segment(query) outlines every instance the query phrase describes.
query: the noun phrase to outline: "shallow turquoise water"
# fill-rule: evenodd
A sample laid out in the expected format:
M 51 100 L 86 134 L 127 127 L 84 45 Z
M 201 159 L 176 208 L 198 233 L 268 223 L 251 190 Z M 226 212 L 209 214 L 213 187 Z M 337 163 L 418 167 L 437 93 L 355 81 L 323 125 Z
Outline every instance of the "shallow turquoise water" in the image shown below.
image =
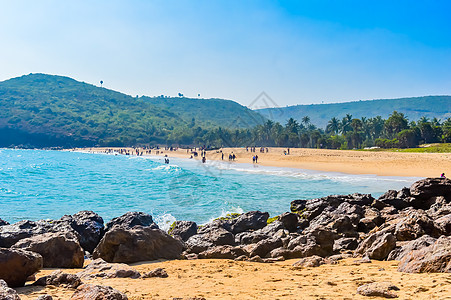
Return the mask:
M 54 151 L 0 149 L 0 218 L 12 222 L 21 220 L 56 219 L 65 214 L 70 214 L 83 210 L 93 210 L 107 220 L 129 211 L 142 211 L 152 214 L 159 225 L 165 227 L 174 220 L 190 220 L 202 223 L 230 212 L 240 212 L 252 210 L 268 211 L 272 216 L 289 210 L 290 202 L 296 199 L 309 199 L 333 194 L 370 193 L 377 196 L 389 189 L 399 189 L 414 182 L 418 178 L 390 177 L 382 177 L 371 175 L 351 175 L 249 165 L 214 162 L 203 164 L 193 160 L 171 159 L 171 165 L 165 165 L 162 157 L 140 157 Z

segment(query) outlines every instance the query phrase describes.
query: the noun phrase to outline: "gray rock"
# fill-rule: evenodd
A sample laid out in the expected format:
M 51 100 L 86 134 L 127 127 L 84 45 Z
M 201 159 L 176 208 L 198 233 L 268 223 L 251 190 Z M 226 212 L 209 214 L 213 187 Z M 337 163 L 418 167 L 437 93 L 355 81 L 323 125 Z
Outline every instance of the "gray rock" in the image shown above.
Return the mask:
M 371 259 L 382 260 L 386 259 L 391 251 L 396 247 L 396 239 L 394 235 L 385 229 L 384 231 L 380 231 L 369 235 L 366 239 L 361 242 L 358 247 L 355 251 L 355 253 L 360 255 L 367 256 Z
M 229 245 L 226 245 L 222 246 L 216 246 L 209 249 L 200 253 L 199 254 L 198 258 L 205 259 L 234 259 L 244 255 L 245 257 L 249 256 L 249 252 L 248 254 L 243 248 L 231 246 Z
M 0 299 L 5 300 L 20 300 L 20 298 L 17 292 L 13 289 L 8 287 L 7 283 L 3 280 L 0 279 Z
M 399 297 L 392 291 L 396 291 L 400 289 L 392 284 L 393 283 L 387 282 L 374 282 L 368 284 L 362 285 L 357 288 L 357 293 L 364 296 L 373 297 L 395 298 Z
M 406 242 L 398 242 L 402 244 L 401 245 L 390 252 L 389 256 L 388 256 L 387 260 L 401 260 L 411 252 L 415 250 L 419 250 L 423 248 L 427 247 L 435 243 L 436 239 L 427 235 L 424 235 L 419 238 L 418 239 Z
M 451 196 L 451 179 L 447 178 L 428 178 L 415 182 L 410 188 L 410 194 L 417 199 L 424 200 L 430 199 L 431 197 L 442 196 L 449 199 Z M 428 209 L 428 207 L 420 207 L 424 209 Z
M 340 238 L 334 241 L 333 250 L 335 252 L 339 252 L 345 250 L 355 250 L 358 246 L 358 242 L 357 238 L 350 238 L 342 237 L 344 238 Z
M 93 253 L 93 258 L 101 258 L 108 262 L 116 262 L 131 263 L 141 261 L 160 259 L 162 258 L 169 259 L 174 259 L 179 258 L 184 246 L 179 240 L 175 239 L 159 229 L 152 229 L 152 227 L 135 226 L 131 228 L 125 228 L 116 225 L 106 233 Z
M 19 241 L 11 247 L 14 249 L 21 249 L 35 252 L 40 254 L 43 258 L 43 267 L 50 268 L 82 268 L 84 261 L 84 253 L 75 235 L 70 232 L 64 232 L 62 233 L 46 233 L 30 237 Z
M 186 244 L 190 252 L 195 253 L 199 253 L 206 250 L 211 247 L 215 246 L 228 245 L 235 245 L 235 239 L 232 233 L 220 227 L 218 228 L 210 228 L 210 231 L 202 231 L 202 233 L 193 236 L 189 238 L 186 242 Z
M 418 250 L 409 252 L 399 263 L 398 271 L 409 273 L 434 273 L 438 272 L 447 273 L 451 273 L 451 236 L 446 237 L 442 235 L 435 243 L 427 247 L 424 247 Z
M 136 279 L 141 277 L 141 274 L 135 269 L 126 264 L 118 263 L 109 263 L 98 257 L 85 267 L 83 271 L 76 274 L 83 279 L 88 279 L 97 277 L 106 278 L 127 278 Z
M 39 271 L 42 267 L 43 263 L 42 255 L 36 253 L 19 249 L 12 249 L 0 248 L 0 279 L 2 279 L 11 287 L 19 287 L 24 285 L 28 277 Z
M 9 225 L 9 223 L 8 222 L 1 219 L 0 220 L 0 226 Z
M 256 211 L 252 211 L 243 214 L 238 217 L 233 223 L 231 227 L 231 232 L 234 234 L 250 230 L 257 230 L 262 228 L 267 225 L 267 220 L 269 217 L 269 213 L 265 212 Z
M 300 269 L 310 267 L 318 267 L 323 264 L 325 264 L 325 259 L 319 256 L 314 255 L 312 256 L 306 257 L 301 259 L 293 264 L 293 268 L 298 269 Z
M 412 209 L 406 212 L 407 216 L 400 219 L 396 225 L 395 231 L 395 235 L 398 241 L 403 241 L 414 240 L 425 234 L 427 234 L 437 238 L 440 234 L 440 231 L 435 225 L 432 219 L 422 210 L 416 210 Z
M 288 231 L 293 232 L 297 230 L 298 224 L 299 219 L 297 214 L 293 213 L 286 212 L 286 213 L 281 214 L 278 219 Z
M 67 224 L 74 230 L 79 234 L 79 242 L 82 248 L 86 251 L 92 253 L 93 251 L 100 241 L 100 240 L 104 233 L 104 222 L 102 217 L 95 213 L 91 211 L 81 211 L 73 215 L 66 215 L 61 218 L 60 221 Z
M 38 286 L 45 286 L 49 285 L 65 287 L 66 288 L 76 288 L 82 284 L 80 277 L 78 275 L 65 273 L 61 270 L 57 270 L 53 272 L 50 275 L 39 278 L 36 282 L 33 283 L 33 285 Z
M 82 284 L 84 285 L 79 286 L 75 292 L 70 299 L 73 300 L 102 299 L 115 300 L 126 300 L 129 298 L 125 294 L 108 286 L 104 286 L 87 284 Z
M 162 268 L 157 268 L 153 270 L 143 274 L 142 277 L 143 278 L 153 278 L 157 277 L 162 278 L 166 278 L 168 277 L 168 273 Z
M 257 256 L 264 257 L 273 250 L 277 248 L 279 248 L 283 246 L 282 240 L 279 238 L 280 239 L 274 238 L 270 239 L 267 239 L 260 241 L 253 247 L 252 248 L 249 254 L 250 257 Z
M 143 212 L 128 212 L 123 215 L 119 217 L 114 218 L 109 222 L 105 226 L 105 233 L 111 230 L 115 226 L 119 226 L 123 228 L 127 228 L 129 229 L 135 227 L 135 226 L 150 227 L 153 229 L 158 229 L 158 227 L 153 221 L 152 216 Z
M 172 236 L 176 237 L 177 236 L 181 238 L 181 240 L 186 241 L 192 236 L 196 234 L 198 229 L 197 225 L 195 222 L 187 221 L 176 221 L 174 225 L 169 231 L 168 233 Z
M 451 236 L 451 213 L 447 215 L 446 215 L 435 220 L 436 227 L 440 229 L 441 233 L 441 234 L 449 236 L 450 234 Z

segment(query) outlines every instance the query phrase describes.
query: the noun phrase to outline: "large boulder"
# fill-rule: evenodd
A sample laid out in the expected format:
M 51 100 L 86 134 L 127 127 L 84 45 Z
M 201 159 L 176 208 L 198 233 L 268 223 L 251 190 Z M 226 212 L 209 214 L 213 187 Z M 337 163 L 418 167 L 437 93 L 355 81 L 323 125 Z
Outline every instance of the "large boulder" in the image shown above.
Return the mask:
M 246 213 L 242 214 L 236 219 L 234 221 L 231 227 L 231 232 L 234 234 L 250 230 L 257 230 L 262 228 L 267 225 L 267 221 L 269 217 L 269 212 L 251 211 Z
M 399 264 L 398 271 L 409 273 L 432 273 L 436 272 L 451 273 L 451 236 L 446 237 L 442 235 L 435 243 L 427 247 L 424 247 L 418 250 L 412 251 L 401 260 Z
M 152 216 L 143 212 L 128 212 L 123 215 L 119 217 L 114 218 L 109 222 L 105 226 L 105 233 L 111 230 L 115 226 L 119 226 L 123 228 L 132 228 L 136 226 L 149 227 L 154 229 L 158 229 L 158 225 L 153 222 Z
M 401 260 L 411 252 L 417 250 L 421 250 L 419 249 L 425 248 L 435 243 L 436 239 L 427 235 L 424 235 L 419 238 L 415 240 L 404 242 L 398 242 L 396 248 L 390 252 L 389 256 L 388 256 L 387 260 Z
M 9 248 L 17 242 L 22 239 L 28 238 L 33 236 L 51 232 L 71 232 L 75 234 L 78 239 L 78 233 L 73 230 L 67 223 L 58 221 L 48 220 L 33 221 L 25 220 L 26 221 L 21 221 L 14 224 L 0 226 L 0 247 Z
M 259 256 L 263 258 L 273 250 L 279 248 L 283 246 L 283 241 L 279 238 L 269 238 L 271 239 L 267 239 L 260 241 L 252 247 L 251 246 L 251 250 L 249 254 L 250 257 Z
M 104 222 L 102 217 L 95 213 L 91 211 L 81 211 L 73 215 L 65 215 L 59 220 L 67 224 L 76 231 L 79 235 L 79 242 L 82 248 L 87 251 L 91 253 L 95 248 L 103 235 L 104 231 Z
M 14 249 L 0 248 L 0 279 L 2 279 L 11 287 L 19 287 L 24 285 L 28 277 L 32 275 L 41 269 L 43 264 L 43 260 L 41 255 L 37 253 L 32 252 L 19 249 Z
M 435 226 L 434 221 L 422 210 L 418 210 L 410 209 L 405 212 L 406 216 L 400 219 L 396 225 L 395 231 L 395 235 L 398 241 L 404 241 L 413 240 L 418 238 L 425 234 L 427 234 L 436 237 L 440 236 L 440 230 Z
M 210 228 L 206 231 L 202 230 L 199 230 L 199 233 L 190 237 L 186 242 L 186 246 L 188 247 L 188 251 L 192 253 L 199 253 L 206 250 L 211 247 L 217 246 L 228 245 L 235 245 L 235 239 L 232 233 L 228 231 L 221 227 L 216 228 Z
M 141 261 L 160 259 L 162 258 L 169 259 L 175 259 L 179 257 L 183 249 L 183 245 L 179 240 L 175 239 L 159 229 L 154 229 L 151 227 L 145 227 L 137 225 L 132 228 L 124 228 L 120 226 L 115 226 L 106 233 L 93 253 L 93 258 L 101 258 L 108 262 L 116 262 L 131 263 Z
M 306 208 L 306 204 L 308 200 L 295 200 L 291 202 L 290 208 L 291 212 L 296 213 L 301 212 Z
M 82 284 L 81 280 L 79 276 L 75 274 L 71 274 L 65 273 L 61 270 L 56 270 L 49 275 L 41 277 L 33 283 L 33 285 L 38 286 L 46 286 L 48 285 L 59 286 L 67 288 L 76 288 Z
M 450 214 L 443 216 L 435 220 L 436 227 L 439 228 L 439 229 L 443 235 L 451 235 L 451 212 Z
M 195 222 L 187 221 L 176 221 L 171 228 L 168 233 L 172 236 L 176 237 L 180 237 L 181 240 L 186 241 L 192 236 L 196 234 L 198 229 L 197 225 Z
M 43 258 L 43 267 L 50 268 L 79 268 L 83 267 L 84 259 L 84 253 L 75 235 L 69 231 L 64 233 L 47 233 L 30 237 L 31 238 L 22 239 L 12 246 L 12 248 L 32 251 L 40 254 Z
M 366 284 L 362 285 L 357 288 L 357 293 L 364 296 L 373 297 L 394 298 L 398 298 L 398 296 L 392 291 L 397 291 L 400 289 L 392 284 L 393 283 L 387 282 L 373 282 Z
M 380 209 L 384 206 L 391 206 L 399 210 L 406 208 L 410 206 L 410 204 L 409 204 L 406 196 L 407 192 L 399 192 L 395 190 L 389 190 L 378 198 L 378 201 L 374 203 L 376 207 L 376 208 Z
M 392 233 L 387 230 L 383 230 L 375 233 L 370 234 L 366 239 L 361 242 L 355 252 L 356 256 L 358 254 L 365 256 L 368 256 L 370 259 L 383 260 L 387 258 L 389 254 L 396 246 L 396 237 Z
M 126 300 L 129 298 L 125 294 L 108 286 L 104 286 L 88 284 L 80 285 L 70 299 L 73 300 L 101 300 L 105 299 L 112 300 Z
M 285 228 L 291 232 L 297 231 L 296 230 L 298 226 L 299 218 L 297 214 L 287 212 L 282 214 L 278 217 L 278 220 L 282 223 Z
M 102 278 L 130 278 L 135 279 L 141 277 L 141 274 L 135 269 L 126 264 L 118 263 L 109 263 L 100 258 L 97 258 L 87 265 L 81 272 L 76 275 L 83 279 L 87 279 L 99 277 Z
M 213 247 L 200 253 L 199 252 L 198 258 L 205 259 L 234 259 L 243 255 L 247 256 L 248 254 L 245 250 L 239 247 L 229 246 L 231 245 L 226 245 L 224 246 L 219 246 Z
M 5 300 L 20 300 L 20 298 L 16 291 L 13 289 L 8 287 L 7 283 L 3 280 L 0 279 L 0 299 Z
M 427 179 L 420 180 L 414 183 L 410 188 L 410 192 L 411 196 L 417 199 L 423 200 L 425 201 L 433 197 L 439 196 L 443 196 L 448 199 L 451 197 L 451 179 L 447 178 L 425 178 Z

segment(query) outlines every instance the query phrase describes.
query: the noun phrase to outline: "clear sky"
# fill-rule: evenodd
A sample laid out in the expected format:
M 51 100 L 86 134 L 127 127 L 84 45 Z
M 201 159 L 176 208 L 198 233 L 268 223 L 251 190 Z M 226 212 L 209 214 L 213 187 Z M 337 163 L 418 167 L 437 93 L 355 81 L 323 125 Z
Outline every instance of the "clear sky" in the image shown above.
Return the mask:
M 0 0 L 0 80 L 32 73 L 45 73 L 63 75 L 97 85 L 103 79 L 105 87 L 132 95 L 176 95 L 180 92 L 189 97 L 227 98 L 248 106 L 262 91 L 267 93 L 279 106 L 412 96 L 451 94 L 451 1 L 365 1 L 361 0 L 353 1 L 254 1 L 208 0 L 202 1 L 100 0 L 96 1 L 68 0 L 12 1 Z

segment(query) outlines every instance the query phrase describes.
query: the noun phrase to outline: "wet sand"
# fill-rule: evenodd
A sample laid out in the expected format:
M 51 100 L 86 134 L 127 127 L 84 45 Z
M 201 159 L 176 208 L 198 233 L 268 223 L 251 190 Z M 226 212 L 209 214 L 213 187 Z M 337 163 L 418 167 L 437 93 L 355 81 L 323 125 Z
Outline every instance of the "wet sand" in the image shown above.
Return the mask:
M 206 157 L 207 161 L 222 159 L 222 153 L 224 153 L 224 161 L 228 161 L 228 155 L 234 153 L 237 158 L 233 163 L 248 163 L 252 164 L 252 157 L 258 154 L 258 164 L 263 166 L 286 167 L 331 172 L 338 172 L 352 174 L 373 174 L 383 176 L 426 177 L 439 177 L 442 172 L 451 176 L 451 153 L 417 153 L 377 152 L 346 150 L 309 149 L 305 148 L 290 148 L 290 154 L 283 154 L 288 148 L 268 148 L 268 152 L 260 153 L 258 147 L 255 153 L 248 151 L 244 148 L 226 148 L 218 150 L 207 151 Z M 189 158 L 192 154 L 188 153 L 186 149 L 179 149 L 175 151 L 160 149 L 158 156 L 162 156 L 185 158 Z M 85 151 L 104 152 L 106 148 L 87 148 L 76 150 Z M 151 155 L 156 155 L 156 150 L 152 150 Z M 200 151 L 198 150 L 199 156 L 194 158 L 200 160 Z M 132 151 L 134 149 L 126 148 Z

